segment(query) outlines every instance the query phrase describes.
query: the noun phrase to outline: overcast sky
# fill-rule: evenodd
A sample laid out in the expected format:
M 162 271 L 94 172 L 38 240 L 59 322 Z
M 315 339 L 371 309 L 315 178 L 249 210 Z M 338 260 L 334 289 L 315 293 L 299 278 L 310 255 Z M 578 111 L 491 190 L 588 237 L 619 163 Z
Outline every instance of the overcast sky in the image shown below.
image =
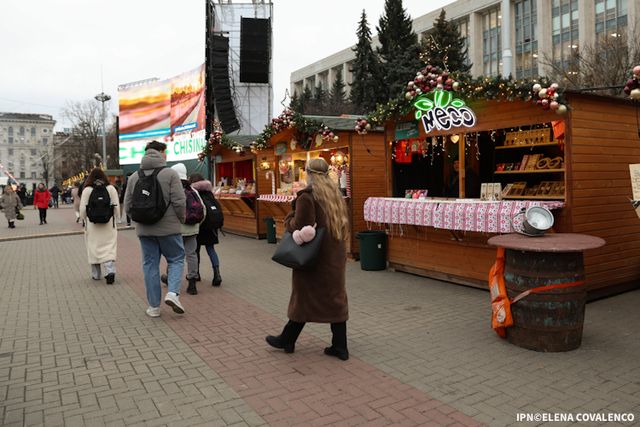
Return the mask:
M 60 111 L 67 101 L 80 101 L 90 99 L 102 90 L 102 79 L 105 92 L 113 97 L 111 112 L 117 112 L 116 96 L 118 84 L 154 77 L 164 79 L 191 69 L 204 62 L 204 0 L 109 0 L 0 0 L 0 111 L 52 114 L 58 123 L 57 129 L 64 126 Z M 281 111 L 280 101 L 288 87 L 291 72 L 354 44 L 356 40 L 355 32 L 362 8 L 366 10 L 373 33 L 384 6 L 384 0 L 274 0 L 273 33 L 274 115 Z M 403 5 L 413 19 L 453 1 L 451 0 L 404 0 Z

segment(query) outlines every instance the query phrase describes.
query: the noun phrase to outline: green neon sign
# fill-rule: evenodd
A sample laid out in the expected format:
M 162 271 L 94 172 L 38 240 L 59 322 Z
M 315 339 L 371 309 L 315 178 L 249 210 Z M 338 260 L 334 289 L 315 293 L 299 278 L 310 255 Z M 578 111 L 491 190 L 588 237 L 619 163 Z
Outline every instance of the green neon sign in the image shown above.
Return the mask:
M 415 118 L 422 121 L 426 134 L 430 133 L 433 129 L 444 130 L 462 126 L 469 127 L 473 127 L 476 122 L 476 117 L 472 110 L 467 106 L 463 100 L 453 97 L 452 92 L 441 90 L 436 90 L 429 94 L 423 94 L 417 97 L 414 102 L 415 114 Z

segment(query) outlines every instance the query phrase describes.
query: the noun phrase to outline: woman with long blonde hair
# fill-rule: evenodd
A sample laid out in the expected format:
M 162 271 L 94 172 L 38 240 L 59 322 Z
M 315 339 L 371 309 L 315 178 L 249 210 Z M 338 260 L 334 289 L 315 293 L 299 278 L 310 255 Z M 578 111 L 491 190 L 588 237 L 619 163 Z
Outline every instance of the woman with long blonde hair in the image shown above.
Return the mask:
M 348 318 L 348 303 L 345 283 L 346 249 L 345 241 L 349 238 L 349 226 L 347 206 L 337 185 L 329 176 L 329 165 L 322 157 L 309 160 L 306 169 L 309 185 L 304 189 L 299 191 L 293 203 L 293 210 L 285 219 L 285 225 L 288 231 L 292 232 L 306 226 L 314 226 L 326 229 L 316 263 L 311 270 L 293 270 L 292 290 L 288 310 L 289 321 L 279 336 L 266 336 L 267 343 L 288 353 L 294 352 L 296 341 L 306 322 L 330 323 L 333 336 L 332 345 L 324 350 L 325 354 L 345 360 L 349 357 L 347 346 L 346 325 Z

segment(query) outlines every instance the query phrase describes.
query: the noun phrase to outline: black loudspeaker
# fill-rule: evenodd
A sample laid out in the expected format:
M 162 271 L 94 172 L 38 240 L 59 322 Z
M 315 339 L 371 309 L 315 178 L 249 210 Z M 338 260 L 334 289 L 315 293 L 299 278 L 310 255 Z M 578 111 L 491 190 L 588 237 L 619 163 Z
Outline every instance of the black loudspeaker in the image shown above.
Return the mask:
M 270 53 L 270 42 L 271 32 L 270 19 L 241 18 L 240 55 L 240 82 L 255 83 L 269 83 Z
M 210 51 L 211 65 L 209 72 L 209 81 L 213 88 L 213 95 L 215 107 L 223 131 L 228 134 L 241 128 L 236 116 L 231 94 L 229 70 L 229 42 L 228 38 L 221 35 L 211 35 Z

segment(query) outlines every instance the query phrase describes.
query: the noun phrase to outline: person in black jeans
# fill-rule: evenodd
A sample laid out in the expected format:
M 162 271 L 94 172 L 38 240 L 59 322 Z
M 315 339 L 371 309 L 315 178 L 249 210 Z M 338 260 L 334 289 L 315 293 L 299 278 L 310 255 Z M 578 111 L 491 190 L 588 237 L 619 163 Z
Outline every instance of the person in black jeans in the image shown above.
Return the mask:
M 59 203 L 58 199 L 60 192 L 60 190 L 56 184 L 54 183 L 53 187 L 49 190 L 51 194 L 51 198 L 53 202 L 53 206 L 54 208 L 58 208 L 59 207 Z

